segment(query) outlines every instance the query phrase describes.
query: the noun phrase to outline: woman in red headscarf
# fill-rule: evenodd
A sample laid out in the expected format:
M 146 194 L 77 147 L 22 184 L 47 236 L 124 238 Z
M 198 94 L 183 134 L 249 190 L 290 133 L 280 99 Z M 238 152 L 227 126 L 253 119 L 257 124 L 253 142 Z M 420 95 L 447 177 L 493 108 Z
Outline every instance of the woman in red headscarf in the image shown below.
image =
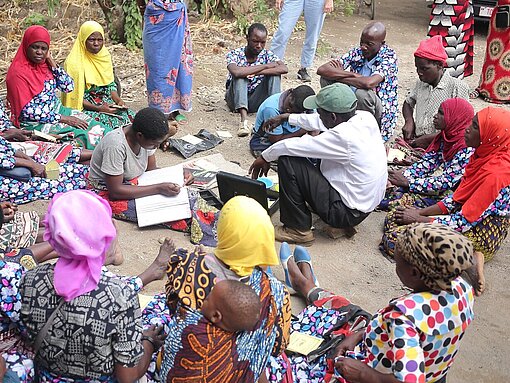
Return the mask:
M 10 105 L 14 125 L 27 130 L 36 130 L 52 134 L 71 134 L 80 145 L 88 149 L 93 149 L 99 141 L 110 129 L 104 127 L 90 117 L 79 111 L 64 107 L 61 103 L 56 94 L 57 89 L 67 93 L 73 90 L 74 85 L 71 77 L 61 68 L 56 64 L 49 51 L 50 41 L 50 34 L 43 26 L 31 26 L 25 32 L 20 46 L 7 73 L 6 79 L 7 91 L 7 99 Z
M 395 170 L 389 170 L 388 179 L 392 186 L 388 190 L 385 198 L 379 207 L 385 209 L 399 205 L 413 205 L 417 207 L 424 207 L 432 205 L 454 189 L 462 177 L 465 168 L 474 149 L 466 147 L 464 139 L 465 128 L 470 125 L 474 115 L 474 109 L 467 100 L 460 98 L 452 98 L 443 102 L 434 118 L 435 128 L 440 132 L 426 150 L 422 158 L 403 171 Z
M 416 222 L 434 222 L 444 224 L 462 233 L 473 242 L 477 267 L 473 274 L 475 291 L 479 295 L 484 291 L 485 283 L 483 272 L 483 264 L 492 258 L 507 235 L 510 224 L 510 169 L 510 133 L 509 129 L 510 111 L 502 108 L 488 107 L 477 113 L 473 119 L 472 125 L 465 130 L 465 144 L 476 149 L 465 169 L 464 175 L 456 191 L 436 204 L 423 209 L 407 208 L 400 208 L 394 213 L 397 223 L 404 225 Z

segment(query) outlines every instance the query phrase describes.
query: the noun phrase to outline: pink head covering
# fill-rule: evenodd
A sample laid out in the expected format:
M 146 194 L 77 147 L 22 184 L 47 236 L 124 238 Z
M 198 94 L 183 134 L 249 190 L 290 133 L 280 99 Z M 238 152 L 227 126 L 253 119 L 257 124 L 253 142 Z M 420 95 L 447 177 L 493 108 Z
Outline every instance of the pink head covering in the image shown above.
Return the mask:
M 443 43 L 443 39 L 440 35 L 436 35 L 432 37 L 421 41 L 418 48 L 414 53 L 414 56 L 434 61 L 439 61 L 445 64 L 448 57 L 445 50 Z
M 101 269 L 104 263 L 105 255 L 116 235 L 116 230 L 111 219 L 112 212 L 108 203 L 103 199 L 90 191 L 79 190 L 56 194 L 48 207 L 48 211 L 44 220 L 45 229 L 44 240 L 49 242 L 59 256 L 54 271 L 54 286 L 57 294 L 63 297 L 65 301 L 69 301 L 96 288 L 101 275 Z

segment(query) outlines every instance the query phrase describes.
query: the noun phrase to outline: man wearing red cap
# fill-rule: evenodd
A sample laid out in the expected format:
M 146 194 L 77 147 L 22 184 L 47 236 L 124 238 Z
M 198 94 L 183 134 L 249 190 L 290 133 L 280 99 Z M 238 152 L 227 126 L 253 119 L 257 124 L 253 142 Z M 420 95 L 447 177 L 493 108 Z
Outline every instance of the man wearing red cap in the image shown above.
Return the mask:
M 444 49 L 441 36 L 437 35 L 431 38 L 421 41 L 418 48 L 415 52 L 415 64 L 419 78 L 414 87 L 408 94 L 403 106 L 403 115 L 405 122 L 402 129 L 404 138 L 412 147 L 427 148 L 437 134 L 434 127 L 433 118 L 442 102 L 450 98 L 463 98 L 467 100 L 469 96 L 469 86 L 461 80 L 450 76 L 445 69 L 447 55 Z

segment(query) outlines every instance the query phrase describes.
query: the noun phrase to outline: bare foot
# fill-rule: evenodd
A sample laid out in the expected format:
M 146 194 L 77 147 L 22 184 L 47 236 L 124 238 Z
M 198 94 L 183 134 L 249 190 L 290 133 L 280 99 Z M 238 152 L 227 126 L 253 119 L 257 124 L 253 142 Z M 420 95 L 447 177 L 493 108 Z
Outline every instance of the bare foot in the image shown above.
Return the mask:
M 305 299 L 309 291 L 315 287 L 315 285 L 312 278 L 307 278 L 303 273 L 301 268 L 295 263 L 294 257 L 290 257 L 287 262 L 288 271 L 291 284 L 295 291 L 302 295 Z
M 166 237 L 164 241 L 160 248 L 159 253 L 151 264 L 143 273 L 138 276 L 142 281 L 145 286 L 154 281 L 162 279 L 165 275 L 168 265 L 170 257 L 175 251 L 175 245 L 172 239 Z
M 474 265 L 466 270 L 467 275 L 470 280 L 475 292 L 475 296 L 480 296 L 484 291 L 486 287 L 485 283 L 484 270 L 484 258 L 483 253 L 478 251 L 474 251 Z

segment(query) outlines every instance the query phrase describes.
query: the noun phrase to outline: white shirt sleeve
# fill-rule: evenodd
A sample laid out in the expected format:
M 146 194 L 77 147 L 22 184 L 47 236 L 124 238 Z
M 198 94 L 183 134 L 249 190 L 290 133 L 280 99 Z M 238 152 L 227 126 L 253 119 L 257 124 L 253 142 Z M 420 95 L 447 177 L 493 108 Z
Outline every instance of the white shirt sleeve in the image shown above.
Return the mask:
M 281 156 L 289 156 L 322 159 L 331 159 L 338 163 L 350 161 L 349 140 L 341 136 L 339 131 L 335 128 L 327 130 L 316 136 L 312 136 L 307 134 L 301 137 L 288 138 L 277 142 L 272 145 L 262 153 L 262 157 L 269 162 L 277 160 Z
M 322 122 L 318 113 L 306 114 L 290 114 L 288 120 L 289 124 L 293 126 L 298 126 L 303 129 L 309 131 L 327 131 Z

